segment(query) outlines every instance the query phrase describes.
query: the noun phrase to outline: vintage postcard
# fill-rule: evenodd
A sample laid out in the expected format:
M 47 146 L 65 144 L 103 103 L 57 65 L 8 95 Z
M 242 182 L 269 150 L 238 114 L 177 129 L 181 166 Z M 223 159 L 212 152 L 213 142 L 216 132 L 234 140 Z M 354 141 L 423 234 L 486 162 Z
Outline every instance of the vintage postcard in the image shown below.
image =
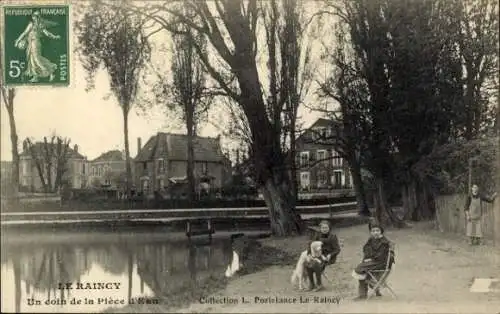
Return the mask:
M 0 121 L 1 257 L 0 312 L 14 313 L 500 313 L 500 110 L 498 104 L 499 1 L 437 0 L 6 0 L 0 2 Z

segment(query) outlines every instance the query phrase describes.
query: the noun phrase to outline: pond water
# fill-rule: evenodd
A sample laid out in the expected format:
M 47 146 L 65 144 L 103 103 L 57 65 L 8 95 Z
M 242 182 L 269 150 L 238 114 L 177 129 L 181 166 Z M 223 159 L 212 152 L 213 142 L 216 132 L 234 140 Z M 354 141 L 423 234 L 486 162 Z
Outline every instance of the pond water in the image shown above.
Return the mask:
M 220 240 L 214 239 L 211 245 L 190 244 L 181 237 L 175 239 L 163 234 L 155 232 L 120 235 L 111 233 L 101 233 L 92 232 L 91 236 L 75 234 L 49 234 L 48 238 L 35 233 L 24 237 L 24 241 L 20 241 L 13 235 L 3 236 L 1 270 L 1 312 L 99 312 L 112 307 L 121 307 L 129 304 L 142 302 L 161 303 L 158 297 L 176 293 L 188 289 L 194 289 L 212 276 L 222 277 L 231 257 L 229 237 Z M 72 289 L 61 289 L 69 286 Z

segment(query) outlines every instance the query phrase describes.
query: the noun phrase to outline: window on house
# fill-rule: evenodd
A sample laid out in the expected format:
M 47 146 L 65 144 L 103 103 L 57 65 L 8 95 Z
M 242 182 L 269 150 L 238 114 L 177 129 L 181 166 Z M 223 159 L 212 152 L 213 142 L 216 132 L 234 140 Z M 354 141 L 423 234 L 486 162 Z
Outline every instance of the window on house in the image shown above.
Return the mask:
M 165 170 L 165 163 L 163 159 L 158 159 L 158 172 L 163 173 Z
M 325 171 L 319 171 L 317 174 L 317 187 L 320 188 L 327 186 L 328 182 L 327 183 L 328 179 L 327 172 Z
M 327 139 L 329 139 L 332 135 L 332 131 L 331 127 L 327 127 L 325 133 Z
M 143 170 L 147 170 L 147 164 L 145 161 L 143 164 Z
M 82 170 L 81 172 L 84 176 L 86 172 L 85 166 L 85 163 L 82 163 L 82 168 L 81 166 Z
M 342 179 L 342 171 L 338 170 L 333 172 L 332 180 L 332 184 L 336 190 L 341 188 L 343 184 Z
M 300 185 L 303 190 L 308 190 L 310 187 L 310 173 L 308 172 L 301 172 L 300 175 Z
M 321 139 L 325 139 L 326 135 L 326 128 L 322 127 L 323 128 L 319 128 L 318 133 L 319 131 L 319 135 Z
M 201 165 L 201 170 L 202 174 L 206 175 L 208 172 L 208 164 L 207 162 L 203 162 Z
M 324 163 L 324 162 L 326 158 L 326 151 L 324 150 L 318 150 L 317 153 L 317 161 L 320 163 Z
M 342 166 L 342 158 L 339 153 L 335 150 L 332 150 L 332 165 L 337 167 Z
M 303 167 L 308 167 L 309 165 L 309 152 L 307 151 L 300 153 L 300 166 Z
M 149 187 L 149 181 L 147 180 L 143 180 L 142 185 L 142 190 L 144 193 L 148 193 Z

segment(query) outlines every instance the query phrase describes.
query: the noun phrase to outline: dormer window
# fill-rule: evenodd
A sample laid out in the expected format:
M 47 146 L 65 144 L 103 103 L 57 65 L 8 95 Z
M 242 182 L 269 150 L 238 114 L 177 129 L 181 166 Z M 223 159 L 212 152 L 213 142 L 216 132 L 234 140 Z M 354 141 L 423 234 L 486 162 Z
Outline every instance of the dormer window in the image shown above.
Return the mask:
M 327 127 L 325 132 L 326 138 L 330 139 L 328 138 L 332 137 L 332 129 L 331 127 Z
M 324 127 L 317 127 L 310 130 L 312 131 L 311 134 L 312 140 L 326 139 L 326 128 Z
M 322 127 L 323 128 L 319 128 L 319 132 L 320 136 L 321 139 L 325 139 L 326 137 L 326 128 Z

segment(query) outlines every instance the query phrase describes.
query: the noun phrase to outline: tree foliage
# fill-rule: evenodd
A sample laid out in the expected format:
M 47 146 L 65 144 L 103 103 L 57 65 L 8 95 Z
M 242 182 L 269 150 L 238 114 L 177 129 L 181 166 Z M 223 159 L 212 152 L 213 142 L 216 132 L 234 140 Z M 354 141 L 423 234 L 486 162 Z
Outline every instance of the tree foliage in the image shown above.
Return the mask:
M 403 1 L 381 0 L 366 1 L 358 0 L 338 2 L 330 1 L 326 5 L 339 19 L 337 49 L 328 54 L 334 69 L 331 76 L 322 86 L 322 93 L 340 103 L 339 113 L 344 125 L 341 141 L 348 155 L 360 151 L 360 162 L 375 177 L 378 200 L 378 215 L 386 213 L 393 223 L 397 220 L 386 205 L 387 180 L 398 183 L 402 188 L 403 201 L 409 217 L 416 219 L 432 216 L 430 178 L 419 171 L 426 169 L 416 165 L 439 147 L 452 141 L 475 129 L 475 136 L 479 135 L 480 125 L 487 124 L 488 120 L 479 108 L 485 108 L 483 96 L 488 88 L 485 83 L 496 80 L 492 70 L 495 58 L 492 53 L 494 38 L 498 38 L 498 30 L 489 27 L 496 23 L 491 11 L 496 7 L 489 0 L 474 4 L 457 1 Z M 477 72 L 467 70 L 467 58 L 464 54 L 471 53 L 475 62 L 479 62 L 478 69 L 484 67 L 483 77 L 473 76 L 474 85 L 468 84 L 470 75 Z M 470 17 L 463 14 L 464 7 L 472 7 L 477 14 Z M 477 37 L 480 30 L 488 33 L 483 40 Z M 476 98 L 470 98 L 470 85 L 475 91 Z M 474 32 L 467 31 L 468 25 L 476 25 Z M 471 111 L 478 110 L 476 114 L 463 114 Z M 484 47 L 475 47 L 479 40 Z

